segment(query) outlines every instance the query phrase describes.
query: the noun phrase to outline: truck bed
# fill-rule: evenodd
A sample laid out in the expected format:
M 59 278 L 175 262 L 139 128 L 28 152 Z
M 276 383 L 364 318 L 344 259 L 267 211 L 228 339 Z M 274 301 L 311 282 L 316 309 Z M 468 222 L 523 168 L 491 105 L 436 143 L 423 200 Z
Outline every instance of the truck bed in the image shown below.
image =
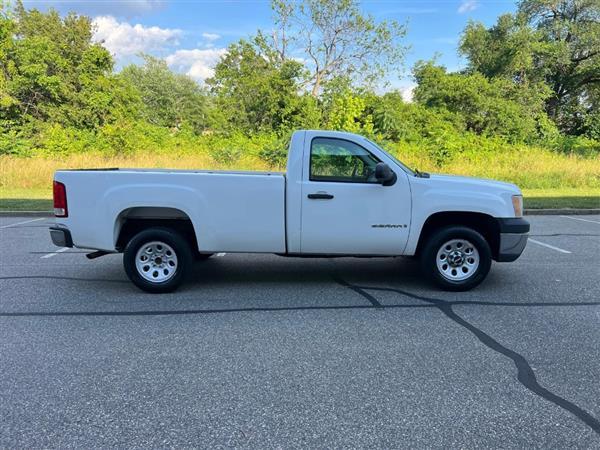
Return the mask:
M 199 250 L 210 252 L 285 252 L 286 246 L 285 229 L 285 174 L 272 172 L 236 172 L 157 169 L 105 169 L 101 170 L 68 170 L 56 172 L 55 179 L 66 186 L 69 217 L 56 220 L 71 230 L 74 244 L 79 247 L 107 250 L 114 250 L 121 223 L 128 217 L 142 212 L 147 216 L 152 216 L 154 208 L 170 208 L 181 217 L 190 219 L 196 232 Z

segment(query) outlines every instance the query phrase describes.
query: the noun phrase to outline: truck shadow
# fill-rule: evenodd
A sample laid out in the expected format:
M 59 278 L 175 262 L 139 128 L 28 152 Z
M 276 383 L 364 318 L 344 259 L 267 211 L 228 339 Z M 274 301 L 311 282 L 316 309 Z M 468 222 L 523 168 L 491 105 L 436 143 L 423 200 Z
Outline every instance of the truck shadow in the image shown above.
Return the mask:
M 88 283 L 91 289 L 95 289 L 98 284 L 102 284 L 104 293 L 111 297 L 127 295 L 127 301 L 133 301 L 131 294 L 142 294 L 145 301 L 152 302 L 161 298 L 171 298 L 197 293 L 204 293 L 212 289 L 250 288 L 256 291 L 265 288 L 290 289 L 294 290 L 314 286 L 321 289 L 324 285 L 331 285 L 334 278 L 343 278 L 359 284 L 390 286 L 438 295 L 444 295 L 430 283 L 421 271 L 417 260 L 404 257 L 370 258 L 343 257 L 339 258 L 292 258 L 267 255 L 230 254 L 223 257 L 215 257 L 194 264 L 187 282 L 174 293 L 157 296 L 147 296 L 140 291 L 125 277 L 120 260 L 120 256 L 107 256 L 101 260 L 101 266 L 88 265 L 84 273 L 79 270 L 76 276 L 66 273 L 59 275 L 21 275 L 0 277 L 0 280 L 59 280 L 81 284 Z M 462 293 L 458 295 L 485 295 L 505 285 L 504 274 L 498 273 L 496 265 L 492 270 L 483 284 L 470 293 Z M 75 251 L 62 254 L 80 253 Z
M 295 283 L 310 284 L 331 283 L 331 276 L 332 272 L 339 273 L 358 282 L 381 283 L 400 283 L 406 286 L 416 286 L 423 288 L 429 285 L 421 274 L 418 263 L 407 258 L 346 258 L 324 259 L 294 258 L 278 258 L 259 256 L 250 256 L 242 258 L 216 258 L 201 262 L 195 264 L 185 289 L 210 286 L 217 287 L 224 285 L 241 284 L 291 284 Z

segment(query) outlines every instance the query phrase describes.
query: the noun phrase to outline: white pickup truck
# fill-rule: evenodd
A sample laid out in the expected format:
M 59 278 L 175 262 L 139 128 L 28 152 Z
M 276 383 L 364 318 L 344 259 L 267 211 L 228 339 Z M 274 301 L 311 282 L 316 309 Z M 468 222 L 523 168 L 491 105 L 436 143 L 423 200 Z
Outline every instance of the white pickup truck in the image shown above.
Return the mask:
M 418 256 L 425 274 L 446 290 L 468 290 L 483 281 L 490 269 L 492 261 L 515 261 L 526 247 L 529 225 L 522 217 L 522 194 L 514 184 L 463 177 L 426 174 L 411 170 L 370 140 L 355 134 L 327 131 L 296 131 L 291 138 L 286 173 L 116 169 L 56 171 L 54 182 L 54 210 L 57 223 L 49 230 L 54 245 L 98 250 L 88 256 L 92 258 L 108 253 L 122 252 L 125 271 L 134 284 L 147 292 L 169 292 L 178 287 L 188 275 L 194 260 L 206 259 L 216 252 L 272 253 L 284 256 L 334 257 L 339 256 Z

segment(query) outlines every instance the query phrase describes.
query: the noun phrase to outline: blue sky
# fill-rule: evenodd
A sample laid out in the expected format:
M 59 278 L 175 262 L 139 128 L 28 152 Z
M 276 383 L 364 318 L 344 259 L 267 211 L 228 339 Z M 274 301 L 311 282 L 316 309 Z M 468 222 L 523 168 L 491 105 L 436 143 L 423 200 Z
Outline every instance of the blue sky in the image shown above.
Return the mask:
M 269 0 L 131 0 L 127 1 L 109 0 L 26 0 L 24 5 L 44 10 L 52 6 L 62 12 L 73 11 L 93 17 L 97 28 L 96 39 L 101 39 L 114 55 L 119 66 L 136 61 L 136 53 L 144 52 L 165 58 L 173 69 L 188 74 L 200 81 L 210 75 L 212 68 L 228 44 L 255 33 L 258 28 L 268 30 L 273 26 Z M 415 61 L 439 55 L 438 61 L 451 70 L 457 70 L 464 66 L 464 62 L 457 53 L 457 45 L 460 34 L 469 20 L 480 21 L 487 25 L 492 25 L 500 14 L 515 11 L 515 2 L 510 0 L 436 0 L 426 1 L 404 0 L 362 0 L 361 8 L 378 19 L 394 19 L 409 26 L 405 42 L 411 48 L 406 58 L 405 72 L 396 71 L 388 78 L 392 87 L 405 90 L 411 86 L 410 69 Z

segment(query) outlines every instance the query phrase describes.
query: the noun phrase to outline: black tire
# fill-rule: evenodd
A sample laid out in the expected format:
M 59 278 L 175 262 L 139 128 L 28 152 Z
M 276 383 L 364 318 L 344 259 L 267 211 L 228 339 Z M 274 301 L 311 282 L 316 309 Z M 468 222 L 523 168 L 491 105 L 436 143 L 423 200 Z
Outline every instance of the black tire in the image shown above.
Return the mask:
M 422 250 L 420 260 L 422 270 L 433 282 L 444 290 L 453 291 L 467 291 L 479 285 L 487 276 L 491 267 L 492 256 L 489 244 L 481 234 L 470 228 L 462 226 L 449 226 L 436 231 L 429 237 Z M 463 240 L 471 244 L 477 250 L 479 262 L 476 266 L 467 263 L 468 255 L 464 253 L 457 257 L 458 261 L 464 261 L 461 265 L 456 267 L 451 264 L 443 264 L 444 257 L 449 259 L 451 255 L 440 255 L 440 263 L 443 268 L 438 268 L 438 252 L 444 253 L 453 247 L 446 245 L 451 242 L 456 241 L 453 245 L 457 245 Z M 456 280 L 451 279 L 453 274 L 460 277 L 465 275 L 466 279 Z M 461 273 L 461 269 L 467 272 L 465 274 Z M 447 270 L 445 274 L 443 269 Z
M 138 233 L 130 240 L 125 249 L 123 257 L 123 262 L 126 274 L 129 278 L 136 286 L 145 291 L 151 293 L 166 293 L 174 291 L 184 282 L 188 275 L 192 265 L 193 258 L 189 243 L 179 234 L 170 228 L 158 227 L 152 227 Z M 169 278 L 162 281 L 151 281 L 145 278 L 151 275 L 142 275 L 136 264 L 136 257 L 141 248 L 154 242 L 163 243 L 173 249 L 166 252 L 175 255 L 174 270 L 169 274 L 170 268 L 165 265 L 165 273 L 168 273 Z M 155 261 L 162 259 L 158 257 Z M 160 244 L 156 246 L 162 248 Z M 155 269 L 150 269 L 150 273 Z M 159 273 L 157 270 L 153 273 Z M 146 269 L 144 266 L 141 270 Z

